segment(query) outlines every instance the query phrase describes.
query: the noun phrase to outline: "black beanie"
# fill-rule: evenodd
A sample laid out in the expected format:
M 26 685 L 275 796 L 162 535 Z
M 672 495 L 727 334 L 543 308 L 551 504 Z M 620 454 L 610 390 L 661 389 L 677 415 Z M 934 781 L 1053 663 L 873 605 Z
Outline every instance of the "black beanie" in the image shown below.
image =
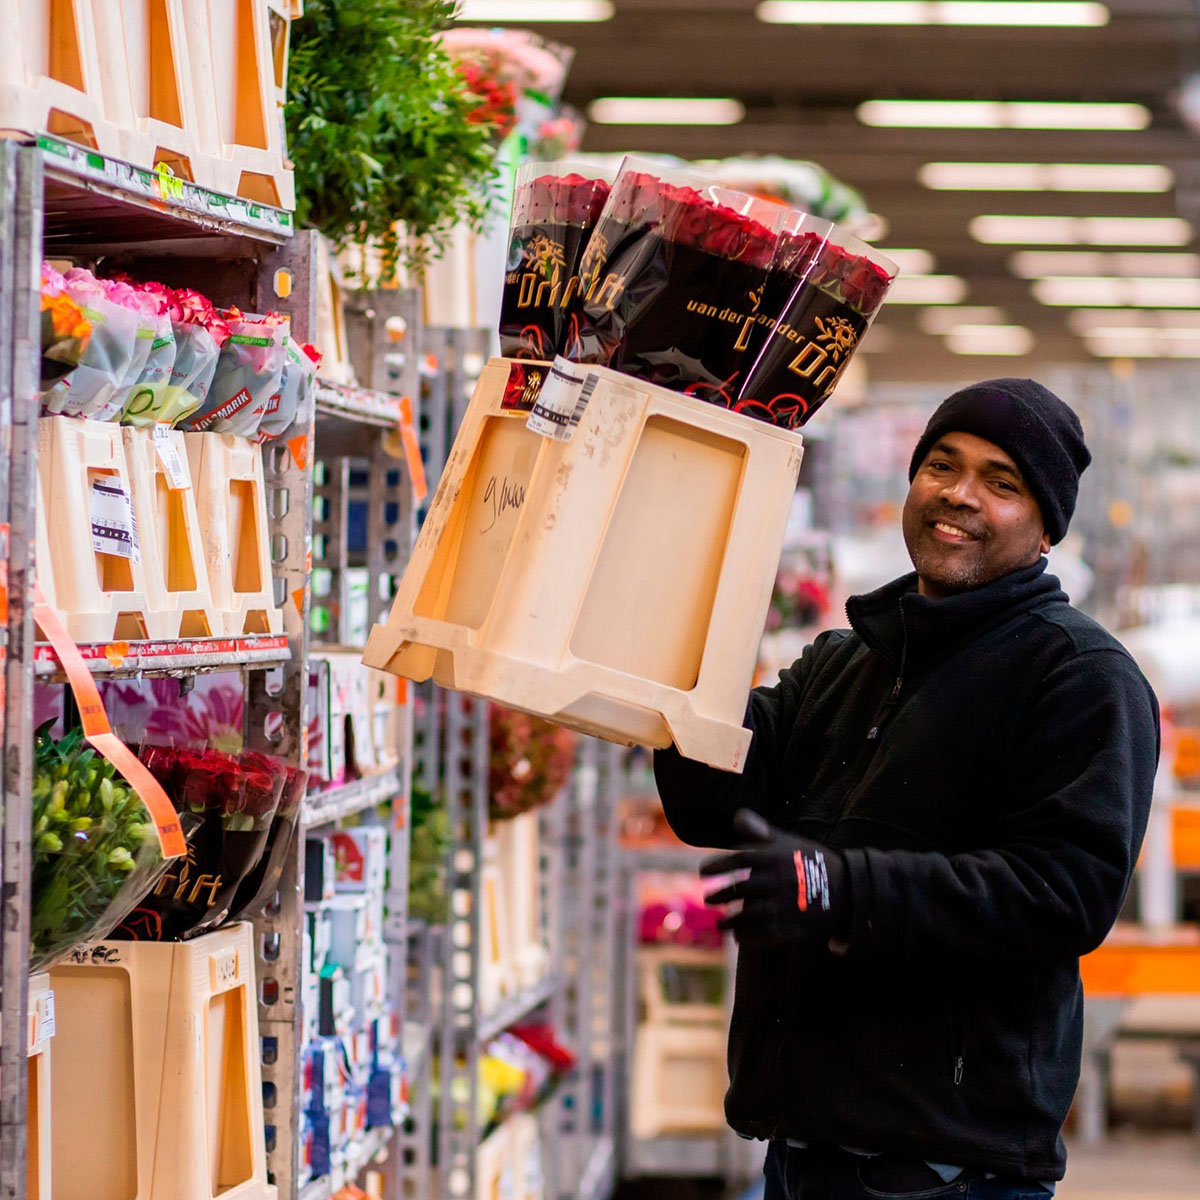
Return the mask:
M 911 482 L 932 446 L 942 436 L 955 432 L 972 434 L 1000 446 L 1016 463 L 1039 505 L 1045 530 L 1053 545 L 1064 537 L 1075 508 L 1080 474 L 1092 462 L 1076 412 L 1044 386 L 1030 379 L 1000 378 L 971 385 L 951 395 L 935 411 L 913 453 L 908 477 Z

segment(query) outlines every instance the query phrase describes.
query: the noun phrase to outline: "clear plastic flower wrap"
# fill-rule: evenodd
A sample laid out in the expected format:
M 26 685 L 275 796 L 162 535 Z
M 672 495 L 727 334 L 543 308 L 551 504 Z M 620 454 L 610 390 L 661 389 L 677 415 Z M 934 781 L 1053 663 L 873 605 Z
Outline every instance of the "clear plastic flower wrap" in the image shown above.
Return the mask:
M 213 750 L 196 751 L 162 746 L 144 747 L 141 757 L 176 807 L 187 844 L 186 856 L 171 862 L 154 887 L 118 926 L 113 936 L 134 940 L 179 940 L 201 935 L 229 920 L 241 883 L 255 870 L 264 854 L 289 773 L 287 765 L 268 756 L 246 754 L 236 756 Z
M 113 398 L 125 379 L 137 348 L 138 312 L 109 300 L 100 281 L 84 268 L 73 268 L 63 276 L 63 292 L 79 307 L 93 329 L 76 368 L 42 394 L 42 408 L 49 413 L 105 419 L 114 415 Z
M 307 787 L 308 771 L 286 765 L 274 757 L 251 751 L 243 751 L 240 760 L 248 765 L 256 763 L 265 770 L 275 772 L 281 769 L 285 772 L 285 780 L 264 849 L 253 869 L 242 880 L 230 908 L 229 919 L 233 920 L 256 915 L 269 904 L 277 890 L 293 844 Z
M 197 410 L 179 423 L 179 427 L 192 431 L 211 431 L 251 437 L 256 433 L 272 397 L 279 391 L 284 365 L 288 326 L 287 319 L 275 313 L 262 317 L 250 316 L 235 308 L 227 311 L 225 318 L 230 334 L 223 344 L 207 399 Z
M 601 364 L 666 387 L 728 406 L 733 397 L 749 328 L 753 325 L 776 246 L 776 234 L 788 212 L 783 206 L 709 183 L 687 172 L 644 171 L 636 160 L 626 158 L 582 259 L 582 275 L 586 283 L 579 350 L 568 358 Z
M 562 162 L 524 164 L 517 173 L 499 331 L 501 352 L 505 357 L 545 360 L 578 354 L 584 283 L 580 273 L 581 257 L 607 200 L 612 182 L 612 173 L 601 173 L 591 166 Z
M 49 263 L 43 263 L 42 269 L 40 302 L 41 314 L 41 348 L 40 389 L 45 391 L 77 366 L 90 338 L 91 326 L 80 306 L 66 294 L 64 277 Z
M 84 739 L 78 728 L 57 742 L 49 734 L 49 724 L 37 733 L 32 794 L 33 819 L 32 838 L 31 970 L 42 970 L 67 956 L 74 947 L 87 940 L 107 936 L 155 886 L 167 868 L 150 815 L 134 789 Z
M 165 295 L 157 286 L 135 285 L 142 308 L 144 321 L 151 334 L 148 352 L 134 385 L 130 387 L 119 417 L 122 423 L 138 426 L 149 426 L 171 419 L 163 414 L 171 409 L 167 393 L 177 351 L 176 341 Z
M 828 222 L 805 214 L 792 213 L 780 236 L 757 317 L 748 335 L 743 369 L 733 409 L 788 428 L 800 427 L 827 400 L 879 309 L 897 273 L 896 265 L 870 246 Z
M 282 435 L 295 421 L 306 425 L 312 408 L 312 397 L 321 356 L 311 345 L 299 343 L 289 336 L 285 349 L 285 364 L 278 392 L 271 398 L 258 430 L 259 441 L 265 441 Z

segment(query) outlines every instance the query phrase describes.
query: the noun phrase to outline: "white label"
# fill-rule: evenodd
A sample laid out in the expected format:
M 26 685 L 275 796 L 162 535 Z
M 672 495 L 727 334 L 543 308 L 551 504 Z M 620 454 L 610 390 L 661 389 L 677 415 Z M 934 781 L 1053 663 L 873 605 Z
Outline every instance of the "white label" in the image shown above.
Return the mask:
M 40 996 L 38 1002 L 39 1014 L 39 1039 L 47 1039 L 53 1037 L 56 1029 L 55 1018 L 55 1004 L 53 991 L 49 991 Z
M 547 375 L 527 422 L 527 428 L 536 433 L 563 441 L 569 441 L 574 429 L 578 424 L 599 379 L 595 374 L 589 374 L 585 368 L 558 357 Z
M 237 983 L 240 979 L 240 954 L 236 948 L 230 948 L 210 955 L 210 984 L 215 989 L 224 989 Z
M 93 481 L 91 497 L 91 525 L 93 551 L 131 559 L 135 563 L 140 563 L 140 549 L 136 523 L 130 498 L 116 477 L 107 477 Z
M 161 463 L 170 489 L 181 490 L 190 488 L 190 480 L 169 426 L 159 423 L 154 426 L 152 436 L 157 455 Z

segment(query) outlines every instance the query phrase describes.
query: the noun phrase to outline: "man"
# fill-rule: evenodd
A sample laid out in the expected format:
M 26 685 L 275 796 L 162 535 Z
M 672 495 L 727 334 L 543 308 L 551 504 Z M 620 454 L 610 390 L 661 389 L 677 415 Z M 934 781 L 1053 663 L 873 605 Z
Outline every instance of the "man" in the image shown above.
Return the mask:
M 822 633 L 774 687 L 753 691 L 745 720 L 754 737 L 745 774 L 735 777 L 660 750 L 654 768 L 665 812 L 676 833 L 690 844 L 739 849 L 706 862 L 703 873 L 727 878 L 709 902 L 728 906 L 722 922 L 739 940 L 726 1113 L 739 1134 L 768 1140 L 766 1200 L 845 1200 L 892 1195 L 1010 1200 L 1049 1194 L 1066 1169 L 1061 1131 L 1079 1077 L 1083 1002 L 1077 959 L 1102 942 L 1123 903 L 1146 824 L 1158 752 L 1158 706 L 1144 677 L 1114 638 L 1070 605 L 1043 556 L 1066 532 L 1089 455 L 1075 412 L 1031 380 L 1000 379 L 956 392 L 935 413 L 914 451 L 902 529 L 916 572 L 846 604 L 851 629 Z

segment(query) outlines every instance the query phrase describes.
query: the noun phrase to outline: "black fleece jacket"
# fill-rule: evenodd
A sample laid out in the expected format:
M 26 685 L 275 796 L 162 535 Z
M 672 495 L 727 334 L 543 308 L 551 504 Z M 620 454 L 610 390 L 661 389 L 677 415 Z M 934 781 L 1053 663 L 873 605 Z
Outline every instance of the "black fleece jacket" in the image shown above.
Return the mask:
M 740 950 L 730 1042 L 729 1122 L 745 1136 L 834 1143 L 952 1163 L 1030 1180 L 1061 1179 L 1067 1162 L 1060 1133 L 1078 1081 L 1084 1006 L 1077 959 L 1100 944 L 1114 921 L 1129 885 L 1146 824 L 1158 754 L 1158 708 L 1151 689 L 1131 658 L 1105 630 L 1072 607 L 1042 560 L 978 589 L 937 601 L 918 595 L 913 574 L 847 604 L 852 629 L 822 633 L 774 687 L 753 691 L 745 722 L 754 735 L 747 768 L 741 777 L 708 768 L 666 750 L 655 755 L 656 779 L 668 820 L 683 841 L 714 848 L 731 846 L 733 812 L 750 806 L 775 825 L 843 850 L 849 870 L 853 929 L 845 953 L 790 947 Z

